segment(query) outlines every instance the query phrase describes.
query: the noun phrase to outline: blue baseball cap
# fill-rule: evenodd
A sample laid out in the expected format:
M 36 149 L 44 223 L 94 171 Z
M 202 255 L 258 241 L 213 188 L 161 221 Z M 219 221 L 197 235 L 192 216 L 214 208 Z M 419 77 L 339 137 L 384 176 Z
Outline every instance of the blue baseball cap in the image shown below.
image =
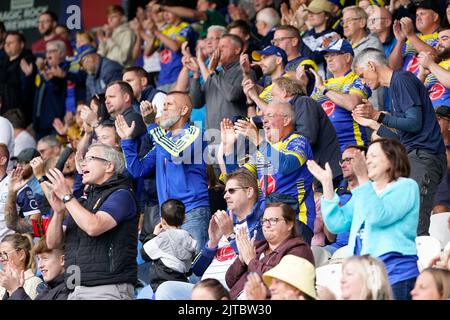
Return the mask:
M 328 47 L 325 48 L 321 47 L 320 50 L 322 52 L 328 52 L 345 53 L 349 53 L 353 56 L 354 56 L 354 52 L 352 46 L 347 40 L 343 39 L 339 39 L 335 41 L 330 43 Z
M 276 55 L 277 56 L 282 58 L 284 66 L 288 63 L 288 60 L 286 52 L 282 49 L 276 46 L 268 46 L 263 49 L 264 50 L 257 51 L 253 51 L 252 53 L 252 57 L 254 61 L 260 61 L 262 56 Z
M 73 62 L 80 62 L 83 57 L 90 54 L 95 53 L 96 53 L 97 50 L 94 46 L 87 44 L 81 46 L 76 49 L 76 54 L 74 58 Z

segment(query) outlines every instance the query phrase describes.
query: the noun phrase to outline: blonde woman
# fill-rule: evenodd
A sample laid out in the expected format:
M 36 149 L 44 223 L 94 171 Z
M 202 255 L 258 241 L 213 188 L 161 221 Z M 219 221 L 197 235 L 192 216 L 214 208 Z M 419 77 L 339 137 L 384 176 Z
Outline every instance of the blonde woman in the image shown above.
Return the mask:
M 422 271 L 416 281 L 414 289 L 410 292 L 413 300 L 446 300 L 450 299 L 450 271 L 446 269 L 434 268 L 429 268 Z
M 343 262 L 341 282 L 341 295 L 344 300 L 392 300 L 392 292 L 385 267 L 382 261 L 368 255 L 362 256 L 355 256 L 348 258 Z
M 24 282 L 22 286 L 29 297 L 33 299 L 38 295 L 37 288 L 42 283 L 41 279 L 35 276 L 34 271 L 34 259 L 31 253 L 31 241 L 27 236 L 19 234 L 12 234 L 4 237 L 0 244 L 0 266 L 2 266 L 2 270 L 0 272 L 0 299 L 4 300 L 8 298 L 10 294 L 17 289 L 17 285 L 12 279 L 17 277 L 23 273 L 24 277 Z

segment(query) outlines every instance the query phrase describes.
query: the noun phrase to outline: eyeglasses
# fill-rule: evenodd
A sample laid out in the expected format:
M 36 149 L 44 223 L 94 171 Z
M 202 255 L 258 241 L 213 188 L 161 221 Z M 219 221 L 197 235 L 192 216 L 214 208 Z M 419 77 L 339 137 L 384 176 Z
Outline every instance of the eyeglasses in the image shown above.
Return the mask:
M 377 21 L 381 21 L 389 19 L 387 18 L 379 17 L 381 18 L 372 18 L 367 20 L 368 24 L 373 24 Z
M 209 38 L 205 38 L 204 40 L 209 42 L 210 41 L 219 41 L 220 39 L 220 37 L 213 37 Z
M 287 36 L 285 37 L 273 38 L 275 39 L 271 40 L 271 44 L 274 45 L 275 45 L 280 42 L 286 39 L 294 38 L 296 37 L 291 36 Z
M 340 160 L 339 161 L 340 166 L 342 166 L 346 163 L 350 163 L 352 159 L 353 160 L 354 158 L 352 157 L 348 157 Z
M 260 220 L 260 222 L 262 226 L 266 225 L 275 226 L 280 221 L 286 221 L 286 219 L 282 218 L 270 218 L 266 219 L 264 218 Z
M 85 163 L 89 162 L 93 160 L 96 160 L 106 162 L 111 162 L 108 160 L 100 157 L 92 156 L 88 156 L 84 158 L 81 162 L 81 164 L 87 164 Z
M 250 187 L 241 187 L 239 188 L 233 188 L 225 189 L 224 192 L 224 196 L 227 192 L 232 195 L 233 194 L 238 190 L 243 189 L 247 189 Z
M 18 251 L 18 249 L 11 249 L 13 250 L 5 251 L 0 252 L 0 259 L 4 261 L 6 261 L 10 258 L 8 256 L 11 252 Z
M 351 18 L 344 20 L 340 20 L 342 21 L 342 25 L 345 25 L 361 19 L 361 17 L 357 17 L 359 18 Z
M 262 120 L 267 119 L 272 119 L 278 116 L 286 117 L 288 115 L 284 114 L 279 114 L 267 113 L 269 114 L 262 115 L 261 118 Z

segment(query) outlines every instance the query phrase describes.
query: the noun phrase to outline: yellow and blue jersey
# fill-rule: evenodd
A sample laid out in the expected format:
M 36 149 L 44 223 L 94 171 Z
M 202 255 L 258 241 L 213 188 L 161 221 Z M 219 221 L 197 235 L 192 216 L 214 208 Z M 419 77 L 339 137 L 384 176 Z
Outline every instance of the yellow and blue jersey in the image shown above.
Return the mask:
M 353 120 L 351 112 L 338 105 L 320 91 L 315 88 L 311 96 L 316 101 L 321 105 L 332 123 L 336 131 L 341 149 L 342 152 L 347 145 L 367 145 L 367 139 L 365 127 L 361 126 Z M 338 78 L 331 78 L 325 81 L 324 84 L 327 89 L 346 94 L 356 94 L 360 96 L 364 99 L 368 99 L 371 95 L 371 91 L 369 87 L 363 84 L 361 80 L 351 69 L 346 75 Z
M 296 214 L 298 219 L 312 230 L 314 230 L 314 222 L 316 214 L 312 186 L 313 182 L 313 178 L 306 166 L 306 161 L 314 158 L 309 141 L 302 135 L 296 133 L 292 133 L 278 143 L 272 144 L 266 143 L 254 154 L 250 158 L 243 166 L 258 177 L 259 185 L 263 195 L 268 195 L 272 193 L 277 193 L 289 196 L 297 201 L 299 205 L 299 210 Z M 227 166 L 227 172 L 231 172 Z M 267 184 L 267 191 L 265 187 Z
M 436 77 L 431 73 L 426 77 L 424 84 L 427 89 L 429 93 L 430 98 L 434 108 L 443 105 L 450 106 L 450 89 L 446 87 L 438 81 Z M 439 62 L 439 66 L 446 70 L 450 70 L 450 60 Z
M 403 66 L 402 70 L 410 72 L 417 76 L 419 69 L 419 62 L 417 57 L 418 53 L 416 49 L 412 46 L 409 40 L 407 40 L 403 47 L 402 56 L 403 54 Z M 421 34 L 417 34 L 420 40 L 421 40 L 430 46 L 436 48 L 438 41 L 438 32 L 434 32 L 434 33 L 426 35 Z
M 176 82 L 178 75 L 182 68 L 182 63 L 181 61 L 182 55 L 180 51 L 174 51 L 164 45 L 164 44 L 161 40 L 160 45 L 160 62 L 161 68 L 158 80 L 158 85 L 161 85 Z M 162 33 L 168 37 L 180 43 L 180 44 L 186 41 L 188 41 L 190 33 L 190 25 L 186 22 L 182 22 L 177 25 L 168 25 L 163 28 Z
M 264 76 L 262 85 L 264 88 L 259 95 L 259 97 L 267 103 L 271 103 L 273 99 L 272 92 L 272 91 L 274 84 L 271 80 L 271 78 L 269 77 Z M 285 73 L 281 76 L 284 77 L 289 77 L 289 74 Z

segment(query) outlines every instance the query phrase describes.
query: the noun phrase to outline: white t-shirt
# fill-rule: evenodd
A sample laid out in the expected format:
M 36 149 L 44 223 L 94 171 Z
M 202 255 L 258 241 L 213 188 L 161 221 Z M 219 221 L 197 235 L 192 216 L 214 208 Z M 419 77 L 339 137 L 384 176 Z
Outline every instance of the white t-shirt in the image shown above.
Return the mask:
M 11 234 L 15 233 L 14 232 L 6 227 L 5 217 L 4 212 L 6 202 L 8 191 L 8 186 L 10 178 L 8 174 L 7 176 L 3 178 L 0 182 L 0 242 L 6 235 Z
M 1 116 L 0 117 L 0 143 L 2 143 L 6 144 L 10 153 L 11 158 L 14 152 L 14 130 L 12 125 L 9 120 Z M 8 171 L 9 173 L 12 169 L 12 164 L 13 163 L 9 162 L 8 167 Z
M 36 148 L 36 142 L 35 140 L 28 131 L 24 130 L 23 131 L 19 133 L 15 139 L 14 156 L 16 156 L 22 151 L 25 149 L 30 148 Z

